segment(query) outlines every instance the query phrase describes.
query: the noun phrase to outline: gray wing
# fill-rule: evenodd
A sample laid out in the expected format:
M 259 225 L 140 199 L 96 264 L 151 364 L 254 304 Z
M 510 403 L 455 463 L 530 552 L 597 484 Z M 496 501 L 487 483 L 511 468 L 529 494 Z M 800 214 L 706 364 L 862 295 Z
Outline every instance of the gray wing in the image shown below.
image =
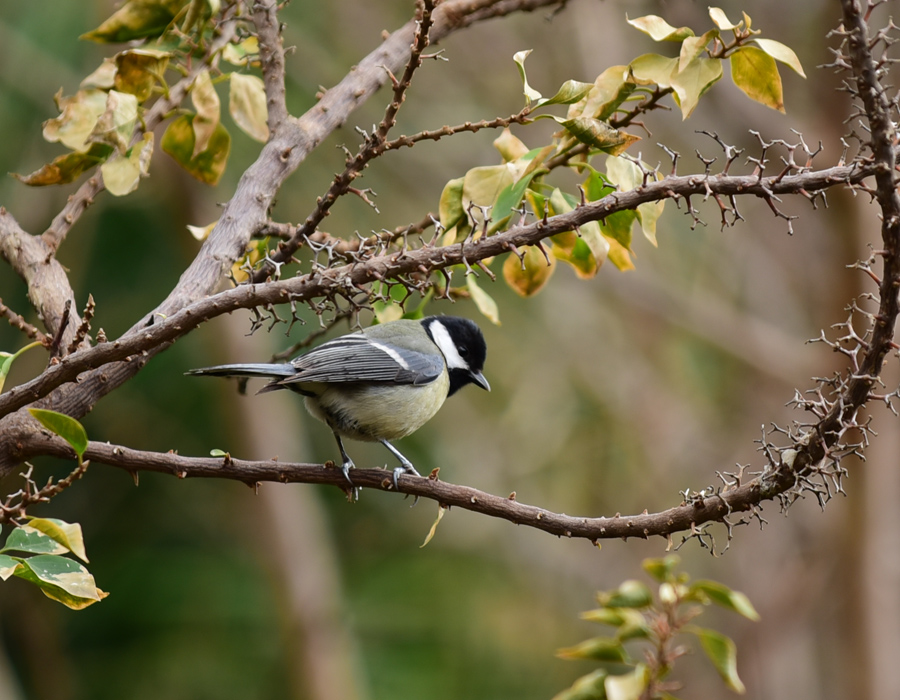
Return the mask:
M 432 355 L 400 347 L 383 341 L 371 339 L 360 333 L 340 337 L 317 347 L 308 353 L 296 358 L 291 363 L 297 374 L 280 381 L 281 385 L 297 383 L 366 382 L 421 385 L 431 383 L 440 376 L 444 368 L 442 355 Z

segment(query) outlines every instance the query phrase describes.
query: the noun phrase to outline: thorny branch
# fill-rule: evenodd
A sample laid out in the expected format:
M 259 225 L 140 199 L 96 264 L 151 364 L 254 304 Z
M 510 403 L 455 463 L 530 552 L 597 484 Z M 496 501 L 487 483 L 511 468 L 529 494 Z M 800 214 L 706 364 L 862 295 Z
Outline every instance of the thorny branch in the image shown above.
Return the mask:
M 777 217 L 790 221 L 778 206 L 782 195 L 801 195 L 813 203 L 830 187 L 846 186 L 870 193 L 881 206 L 883 247 L 870 260 L 856 264 L 878 285 L 876 312 L 854 301 L 836 339 L 819 338 L 849 359 L 848 373 L 821 379 L 812 391 L 794 396 L 794 404 L 812 414 L 812 420 L 765 432 L 758 442 L 766 463 L 761 470 L 719 474 L 722 487 L 684 493 L 683 504 L 661 513 L 607 518 L 580 518 L 561 515 L 506 499 L 430 478 L 401 477 L 399 491 L 535 527 L 557 535 L 586 538 L 671 536 L 678 531 L 714 549 L 709 523 L 724 523 L 729 541 L 734 525 L 761 520 L 758 505 L 777 498 L 783 507 L 809 492 L 823 504 L 842 489 L 843 457 L 862 454 L 871 432 L 859 410 L 870 400 L 883 401 L 891 410 L 899 392 L 876 393 L 882 366 L 894 343 L 900 284 L 900 199 L 896 192 L 896 99 L 888 96 L 882 83 L 884 61 L 873 56 L 875 48 L 890 41 L 884 31 L 871 38 L 858 0 L 842 0 L 844 23 L 835 34 L 843 39 L 832 67 L 852 73 L 844 89 L 858 99 L 869 126 L 864 152 L 846 165 L 813 171 L 813 152 L 804 144 L 760 141 L 761 155 L 747 159 L 756 166 L 752 175 L 731 175 L 730 168 L 740 154 L 710 133 L 725 153 L 727 163 L 718 175 L 711 170 L 715 159 L 703 159 L 703 174 L 676 176 L 677 153 L 672 152 L 672 174 L 659 180 L 656 172 L 645 172 L 643 186 L 576 207 L 572 212 L 528 223 L 526 217 L 502 233 L 441 247 L 433 241 L 410 247 L 407 234 L 426 230 L 430 221 L 350 243 L 316 230 L 331 205 L 319 205 L 303 225 L 288 228 L 268 222 L 268 207 L 283 180 L 340 120 L 302 131 L 303 122 L 283 112 L 283 66 L 273 1 L 261 0 L 253 11 L 263 49 L 272 136 L 256 164 L 247 170 L 235 196 L 195 262 L 165 304 L 120 339 L 69 353 L 37 378 L 0 396 L 0 416 L 7 416 L 36 400 L 56 399 L 93 382 L 107 382 L 112 389 L 134 374 L 148 359 L 207 320 L 239 308 L 262 309 L 278 322 L 274 304 L 333 304 L 343 298 L 351 316 L 374 281 L 402 285 L 410 294 L 430 289 L 430 273 L 441 272 L 448 278 L 455 264 L 471 268 L 487 258 L 539 245 L 543 239 L 649 201 L 683 200 L 695 223 L 702 223 L 691 198 L 715 200 L 725 227 L 740 219 L 735 198 L 750 195 L 764 199 Z M 405 70 L 398 80 L 386 61 L 369 61 L 393 87 L 393 98 L 380 125 L 366 139 L 324 199 L 351 191 L 350 185 L 376 154 L 420 140 L 444 136 L 443 130 L 386 140 L 427 42 L 492 12 L 532 9 L 554 2 L 467 2 L 424 3 L 417 23 L 392 36 L 385 45 L 405 42 Z M 263 481 L 324 483 L 346 488 L 342 472 L 319 465 L 194 458 L 91 443 L 85 457 L 131 471 L 150 470 L 186 477 L 230 478 L 253 484 Z M 280 250 L 254 279 L 263 282 L 303 244 L 327 255 L 327 266 L 314 262 L 311 272 L 290 279 L 244 285 L 207 297 L 214 283 L 244 249 L 251 234 L 281 237 Z M 13 421 L 0 444 L 0 468 L 7 468 L 33 455 L 71 455 L 70 449 L 58 439 Z M 381 469 L 357 469 L 351 477 L 359 488 L 392 489 L 391 481 Z M 640 113 L 659 107 L 659 91 L 616 119 L 632 124 Z M 768 150 L 776 144 L 788 149 L 776 174 L 769 174 Z M 106 391 L 96 390 L 69 412 L 78 416 Z M 0 233 L 16 229 L 7 212 L 0 210 Z M 86 337 L 90 319 L 87 310 L 75 336 Z M 370 79 L 357 101 L 382 84 Z M 562 165 L 579 153 L 574 149 L 550 167 Z M 76 325 L 67 315 L 54 331 Z M 860 317 L 869 326 L 860 332 L 855 325 Z M 794 161 L 799 148 L 806 156 L 805 162 Z M 281 163 L 276 174 L 264 166 Z M 526 112 L 508 119 L 524 122 Z M 402 238 L 400 251 L 390 246 Z M 471 131 L 480 124 L 455 128 Z M 874 177 L 874 188 L 862 181 Z

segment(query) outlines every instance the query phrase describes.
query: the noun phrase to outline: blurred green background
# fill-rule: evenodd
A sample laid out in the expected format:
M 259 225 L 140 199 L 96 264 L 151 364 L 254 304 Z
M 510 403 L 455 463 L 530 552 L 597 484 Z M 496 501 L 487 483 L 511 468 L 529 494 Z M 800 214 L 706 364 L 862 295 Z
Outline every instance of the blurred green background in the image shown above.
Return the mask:
M 601 550 L 455 509 L 446 515 L 430 545 L 419 549 L 436 514 L 436 505 L 368 491 L 352 506 L 336 488 L 263 484 L 257 494 L 241 484 L 142 474 L 137 489 L 128 473 L 95 464 L 82 482 L 35 512 L 82 523 L 96 581 L 111 597 L 83 612 L 69 612 L 20 580 L 0 584 L 0 697 L 42 700 L 171 699 L 546 699 L 592 667 L 554 658 L 554 651 L 598 631 L 576 615 L 594 605 L 593 593 L 639 575 L 641 559 L 664 554 L 665 540 L 604 542 Z M 701 227 L 670 202 L 659 227 L 659 249 L 635 236 L 636 271 L 624 274 L 607 264 L 594 281 L 579 281 L 562 265 L 540 296 L 522 301 L 500 283 L 486 287 L 499 302 L 502 327 L 494 327 L 470 304 L 432 304 L 430 312 L 468 315 L 480 323 L 488 339 L 490 394 L 468 389 L 452 399 L 431 423 L 399 445 L 423 473 L 440 466 L 442 478 L 566 513 L 593 516 L 660 510 L 680 503 L 680 490 L 716 484 L 715 471 L 761 462 L 754 443 L 763 424 L 796 420 L 786 401 L 841 366 L 826 347 L 804 342 L 844 317 L 843 305 L 866 288 L 860 274 L 844 269 L 877 241 L 878 223 L 872 208 L 843 192 L 832 192 L 826 209 L 788 201 L 795 235 L 760 202 L 739 202 L 745 222 L 721 232 L 716 204 L 703 204 Z M 900 644 L 900 543 L 897 422 L 876 409 L 877 439 L 865 464 L 854 464 L 847 493 L 822 512 L 808 500 L 783 517 L 774 503 L 765 505 L 766 528 L 740 528 L 728 554 L 717 558 L 690 542 L 679 552 L 694 576 L 715 578 L 748 594 L 764 619 L 756 624 L 711 612 L 713 625 L 735 638 L 748 699 L 881 698 L 900 683 L 893 655 Z M 188 368 L 228 361 L 263 361 L 316 326 L 249 335 L 248 313 L 211 322 L 152 361 L 135 379 L 102 401 L 84 422 L 92 439 L 198 456 L 218 447 L 246 459 L 334 460 L 333 438 L 290 395 L 239 396 L 231 384 L 183 377 Z M 450 62 L 425 63 L 401 112 L 398 134 L 512 113 L 523 103 L 512 54 L 530 47 L 529 82 L 547 95 L 568 78 L 591 81 L 605 68 L 661 48 L 624 21 L 651 12 L 703 32 L 710 26 L 705 3 L 573 0 L 550 21 L 546 10 L 474 26 L 440 44 Z M 124 200 L 105 195 L 84 215 L 60 251 L 80 305 L 92 294 L 98 305 L 93 326 L 114 338 L 162 299 L 199 248 L 185 226 L 211 223 L 260 147 L 233 129 L 234 141 L 227 175 L 214 190 L 193 181 L 157 150 L 149 180 Z M 839 4 L 825 0 L 720 2 L 732 19 L 747 10 L 756 28 L 796 49 L 810 79 L 785 71 L 786 117 L 749 101 L 725 77 L 684 124 L 677 111 L 651 114 L 637 154 L 669 169 L 660 141 L 683 153 L 679 173 L 703 170 L 693 152 L 723 158 L 703 129 L 759 155 L 753 128 L 769 139 L 826 143 L 817 166 L 836 164 L 849 108 L 833 74 L 815 67 L 831 60 L 824 35 L 838 23 Z M 28 173 L 60 152 L 41 138 L 40 123 L 56 115 L 51 96 L 61 87 L 69 95 L 106 55 L 105 48 L 76 40 L 112 12 L 112 1 L 0 4 L 0 161 L 5 171 Z M 291 3 L 284 11 L 289 106 L 296 115 L 313 105 L 319 86 L 329 87 L 411 15 L 412 1 L 374 0 L 367 2 Z M 484 132 L 390 154 L 368 169 L 361 185 L 376 190 L 380 216 L 356 198 L 340 202 L 325 224 L 336 236 L 396 227 L 436 211 L 443 183 L 474 166 L 496 163 L 492 133 Z M 380 93 L 307 160 L 279 195 L 275 220 L 301 222 L 343 163 L 337 145 L 359 142 L 351 126 L 378 122 L 388 95 Z M 32 233 L 44 230 L 71 189 L 30 190 L 10 177 L 0 180 L 0 202 Z M 684 697 L 722 697 L 728 692 L 699 653 L 683 659 L 675 676 L 688 684 Z M 4 266 L 0 275 L 0 298 L 33 320 L 21 282 Z M 360 466 L 390 463 L 382 447 L 352 443 L 350 452 Z M 33 350 L 15 365 L 11 385 L 38 374 L 45 358 Z M 529 145 L 539 145 L 551 127 L 513 130 Z M 0 349 L 14 350 L 25 340 L 3 324 Z M 70 465 L 38 460 L 37 476 L 64 474 Z M 11 476 L 2 493 L 19 488 Z

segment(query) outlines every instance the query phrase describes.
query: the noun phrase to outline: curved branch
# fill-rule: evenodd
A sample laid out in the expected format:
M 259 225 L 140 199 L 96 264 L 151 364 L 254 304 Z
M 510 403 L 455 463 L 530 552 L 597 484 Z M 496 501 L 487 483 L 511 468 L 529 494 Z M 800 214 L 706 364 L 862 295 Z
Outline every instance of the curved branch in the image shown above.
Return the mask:
M 427 477 L 403 475 L 398 479 L 399 493 L 433 500 L 446 507 L 457 507 L 534 528 L 560 537 L 583 538 L 592 541 L 615 538 L 663 536 L 690 531 L 707 522 L 721 521 L 732 513 L 749 510 L 761 501 L 775 495 L 760 479 L 711 495 L 699 494 L 690 501 L 658 513 L 607 517 L 570 516 L 518 502 L 513 494 L 507 497 L 496 496 L 473 488 L 441 481 L 434 475 Z M 228 456 L 221 458 L 186 457 L 172 453 L 145 452 L 99 442 L 90 442 L 84 457 L 93 464 L 102 463 L 132 472 L 149 471 L 169 474 L 181 478 L 216 478 L 240 481 L 254 487 L 261 482 L 298 483 L 332 485 L 348 493 L 348 486 L 342 471 L 332 463 L 321 464 L 239 460 Z M 352 484 L 358 488 L 393 491 L 392 472 L 381 468 L 356 468 L 351 473 Z M 62 458 L 75 458 L 71 448 L 60 439 L 44 434 L 35 436 L 21 452 L 23 460 L 33 451 Z
M 414 272 L 440 270 L 454 265 L 474 262 L 506 253 L 513 247 L 532 245 L 546 238 L 650 201 L 707 194 L 750 195 L 766 198 L 779 194 L 813 192 L 839 185 L 858 183 L 873 173 L 872 168 L 850 165 L 783 177 L 731 176 L 671 176 L 627 192 L 616 192 L 594 202 L 582 205 L 570 212 L 532 223 L 518 225 L 494 236 L 444 247 L 424 246 L 418 249 L 378 256 L 362 262 L 326 269 L 289 279 L 257 285 L 242 285 L 196 301 L 173 313 L 151 317 L 152 323 L 131 331 L 119 339 L 68 356 L 35 379 L 11 389 L 0 397 L 0 417 L 10 413 L 42 397 L 63 384 L 74 381 L 83 372 L 120 361 L 137 371 L 150 357 L 207 320 L 243 308 L 307 300 L 325 294 L 357 289 L 365 284 Z M 111 370 L 104 368 L 100 377 L 108 382 Z M 84 377 L 78 387 L 84 394 Z M 0 450 L 0 465 L 4 464 L 4 454 Z
M 55 338 L 61 328 L 60 347 L 67 347 L 74 339 L 78 323 L 74 293 L 64 268 L 51 254 L 41 239 L 24 231 L 15 219 L 4 207 L 0 207 L 0 254 L 27 285 L 29 300 L 40 316 L 49 335 Z

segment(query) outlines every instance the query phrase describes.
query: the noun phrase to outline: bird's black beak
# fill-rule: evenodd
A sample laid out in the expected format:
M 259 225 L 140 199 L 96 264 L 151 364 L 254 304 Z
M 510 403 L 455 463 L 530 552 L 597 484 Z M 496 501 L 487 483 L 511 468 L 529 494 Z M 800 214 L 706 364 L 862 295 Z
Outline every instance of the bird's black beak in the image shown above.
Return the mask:
M 471 371 L 470 369 L 469 375 L 472 382 L 487 391 L 490 391 L 490 386 L 488 381 L 480 371 Z

